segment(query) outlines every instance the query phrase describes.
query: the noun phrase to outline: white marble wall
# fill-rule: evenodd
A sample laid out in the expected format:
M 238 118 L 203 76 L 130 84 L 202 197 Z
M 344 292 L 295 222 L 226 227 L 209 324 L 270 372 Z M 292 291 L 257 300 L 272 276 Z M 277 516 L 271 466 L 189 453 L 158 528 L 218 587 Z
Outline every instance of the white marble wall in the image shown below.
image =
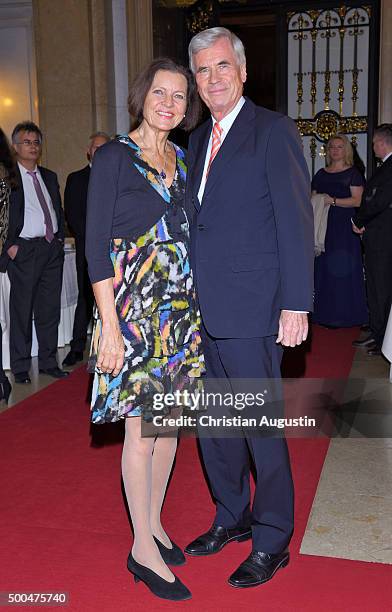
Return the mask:
M 35 62 L 35 54 L 33 44 L 32 17 L 32 2 L 16 0 L 10 1 L 0 0 L 0 125 L 9 138 L 13 128 L 18 122 L 28 119 L 38 122 L 38 107 Z

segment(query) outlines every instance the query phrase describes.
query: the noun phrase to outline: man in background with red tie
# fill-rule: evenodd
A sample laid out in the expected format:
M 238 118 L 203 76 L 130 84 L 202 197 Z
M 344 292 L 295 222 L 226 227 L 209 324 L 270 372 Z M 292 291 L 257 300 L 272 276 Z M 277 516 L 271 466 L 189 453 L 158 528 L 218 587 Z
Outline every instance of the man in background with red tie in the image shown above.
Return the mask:
M 64 254 L 64 219 L 57 177 L 54 172 L 36 165 L 41 155 L 42 133 L 38 126 L 31 122 L 26 121 L 17 125 L 12 132 L 12 141 L 17 160 L 18 187 L 12 191 L 10 199 L 9 228 L 7 237 L 0 259 L 0 271 L 8 271 L 11 285 L 10 300 L 10 355 L 11 367 L 16 383 L 31 383 L 29 372 L 31 366 L 32 322 L 33 315 L 39 345 L 38 360 L 40 372 L 55 378 L 62 378 L 69 374 L 59 369 L 57 361 L 57 347 Z

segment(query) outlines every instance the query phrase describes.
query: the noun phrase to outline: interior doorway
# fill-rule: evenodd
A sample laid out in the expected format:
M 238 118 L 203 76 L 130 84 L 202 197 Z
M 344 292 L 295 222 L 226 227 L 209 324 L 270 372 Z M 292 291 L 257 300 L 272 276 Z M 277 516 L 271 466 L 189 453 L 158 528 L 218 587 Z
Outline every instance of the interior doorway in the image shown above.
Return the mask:
M 276 111 L 278 107 L 277 94 L 277 71 L 278 63 L 277 52 L 278 48 L 277 37 L 277 19 L 276 14 L 261 12 L 238 12 L 234 14 L 226 14 L 222 11 L 219 25 L 226 27 L 232 31 L 240 38 L 244 45 L 247 59 L 247 81 L 245 85 L 245 94 L 256 104 Z

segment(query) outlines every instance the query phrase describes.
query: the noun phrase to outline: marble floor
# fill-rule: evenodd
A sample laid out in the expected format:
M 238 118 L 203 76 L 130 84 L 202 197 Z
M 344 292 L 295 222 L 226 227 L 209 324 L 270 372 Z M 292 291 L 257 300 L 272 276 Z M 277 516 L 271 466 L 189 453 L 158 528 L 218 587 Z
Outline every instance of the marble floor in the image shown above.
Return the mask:
M 4 402 L 0 402 L 0 413 L 10 408 L 26 398 L 54 383 L 56 380 L 48 376 L 39 373 L 38 368 L 38 358 L 34 357 L 32 360 L 32 364 L 30 372 L 31 384 L 16 384 L 13 382 L 13 378 L 10 372 L 6 372 L 12 384 L 12 390 L 8 405 L 5 405 Z M 67 346 L 66 347 L 58 349 L 58 362 L 61 368 L 62 361 L 68 353 L 71 347 Z M 72 371 L 75 367 L 79 367 L 82 362 L 78 362 L 76 366 L 64 368 L 68 371 Z M 87 360 L 87 353 L 85 353 L 85 361 Z
M 362 349 L 357 349 L 350 374 L 350 378 L 364 381 L 370 400 L 351 421 L 352 433 L 345 438 L 336 438 L 331 440 L 301 547 L 301 553 L 305 554 L 381 563 L 392 564 L 392 437 L 382 437 L 382 431 L 377 427 L 377 437 L 368 438 L 361 435 L 362 428 L 356 425 L 358 421 L 363 422 L 364 415 L 378 423 L 389 425 L 387 435 L 390 436 L 392 413 L 392 385 L 389 381 L 389 372 L 390 364 L 382 357 L 371 357 Z M 376 394 L 381 390 L 381 400 Z M 380 409 L 383 413 L 380 419 Z
M 353 436 L 332 439 L 324 465 L 301 548 L 302 554 L 323 556 L 392 564 L 392 437 L 376 437 L 372 438 L 361 436 L 361 427 L 356 427 L 356 419 L 351 420 Z M 382 388 L 382 409 L 385 418 L 390 411 L 392 419 L 392 385 L 389 381 L 389 363 L 382 357 L 369 357 L 365 350 L 357 349 L 349 378 L 365 381 L 373 393 Z M 32 385 L 14 385 L 8 406 L 0 402 L 0 412 L 11 409 L 17 403 L 49 385 L 55 383 L 53 379 L 38 373 L 37 358 L 33 358 L 31 371 Z M 59 349 L 58 360 L 60 364 L 70 348 Z M 370 406 L 376 406 L 375 411 L 379 411 L 380 402 L 370 402 Z M 370 412 L 368 403 L 365 412 Z

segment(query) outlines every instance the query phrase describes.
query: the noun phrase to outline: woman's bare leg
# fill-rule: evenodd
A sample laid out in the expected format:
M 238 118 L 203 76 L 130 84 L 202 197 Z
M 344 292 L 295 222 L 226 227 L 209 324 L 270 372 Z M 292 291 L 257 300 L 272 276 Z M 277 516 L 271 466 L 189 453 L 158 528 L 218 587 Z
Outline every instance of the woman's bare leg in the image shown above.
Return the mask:
M 132 551 L 134 559 L 139 563 L 151 569 L 163 578 L 171 582 L 174 581 L 174 576 L 162 559 L 153 538 L 150 519 L 151 515 L 152 463 L 154 444 L 154 438 L 141 438 L 141 417 L 128 417 L 125 423 L 125 437 L 122 458 L 122 473 L 125 491 L 134 531 L 134 541 Z
M 161 522 L 161 512 L 164 499 L 177 448 L 177 437 L 168 437 L 158 436 L 155 442 L 152 459 L 152 474 L 151 505 L 150 522 L 153 535 L 159 539 L 167 548 L 171 548 L 170 540 L 163 528 Z

